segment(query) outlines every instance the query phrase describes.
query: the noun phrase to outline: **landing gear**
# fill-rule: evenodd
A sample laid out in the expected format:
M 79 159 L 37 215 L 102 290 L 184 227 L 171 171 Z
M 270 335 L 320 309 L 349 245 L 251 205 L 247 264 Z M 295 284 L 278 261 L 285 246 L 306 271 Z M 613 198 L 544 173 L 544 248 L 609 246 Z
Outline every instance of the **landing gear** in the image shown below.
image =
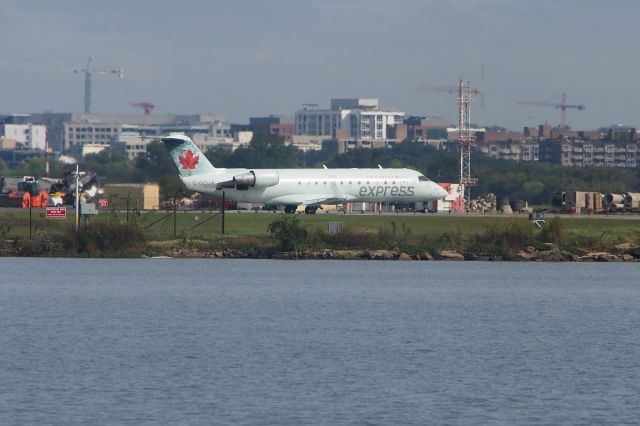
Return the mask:
M 297 210 L 297 206 L 293 205 L 286 205 L 284 208 L 284 212 L 287 214 L 293 214 Z
M 305 214 L 315 214 L 318 208 L 317 206 L 306 206 L 305 209 Z

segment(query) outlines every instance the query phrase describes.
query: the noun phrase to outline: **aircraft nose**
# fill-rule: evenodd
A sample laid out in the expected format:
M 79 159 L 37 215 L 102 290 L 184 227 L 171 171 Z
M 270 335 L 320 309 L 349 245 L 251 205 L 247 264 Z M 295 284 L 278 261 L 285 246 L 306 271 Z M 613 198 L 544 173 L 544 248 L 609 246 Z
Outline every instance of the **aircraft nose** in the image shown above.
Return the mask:
M 441 199 L 448 195 L 448 193 L 444 188 L 439 185 L 434 183 L 435 188 L 435 193 L 438 198 Z

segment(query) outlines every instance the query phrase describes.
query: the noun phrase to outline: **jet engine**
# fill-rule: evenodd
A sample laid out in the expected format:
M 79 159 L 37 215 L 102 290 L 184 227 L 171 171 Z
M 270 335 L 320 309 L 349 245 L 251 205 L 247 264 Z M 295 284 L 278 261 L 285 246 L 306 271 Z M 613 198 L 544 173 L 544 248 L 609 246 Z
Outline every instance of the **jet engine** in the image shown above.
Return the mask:
M 258 187 L 258 188 L 274 186 L 279 183 L 279 176 L 276 170 L 257 170 L 255 171 L 251 171 L 233 177 L 233 182 L 236 189 L 247 189 L 251 187 Z

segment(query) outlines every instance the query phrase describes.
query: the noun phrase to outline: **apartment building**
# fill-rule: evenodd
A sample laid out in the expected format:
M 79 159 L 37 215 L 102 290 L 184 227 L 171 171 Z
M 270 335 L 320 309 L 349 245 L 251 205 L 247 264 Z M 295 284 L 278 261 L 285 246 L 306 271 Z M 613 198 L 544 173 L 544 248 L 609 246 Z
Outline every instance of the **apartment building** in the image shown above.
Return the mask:
M 19 146 L 24 149 L 39 150 L 45 150 L 46 146 L 47 132 L 46 126 L 30 123 L 26 124 L 5 124 L 0 127 L 1 132 L 0 137 L 6 140 L 10 140 L 14 141 L 16 146 Z
M 379 99 L 371 98 L 340 98 L 331 100 L 331 109 L 320 109 L 315 105 L 308 105 L 295 113 L 295 129 L 296 135 L 321 136 L 327 139 L 337 138 L 338 130 L 343 130 L 340 134 L 343 138 L 350 139 L 356 144 L 360 141 L 370 142 L 375 141 L 382 141 L 392 139 L 391 129 L 399 124 L 403 124 L 404 112 L 379 108 Z
M 604 167 L 635 168 L 640 167 L 640 141 L 608 140 L 585 141 L 583 140 L 543 140 L 539 142 L 539 153 L 540 161 L 571 167 L 581 167 L 585 166 Z
M 505 141 L 496 141 L 488 142 L 480 141 L 475 144 L 476 150 L 490 157 L 500 159 L 523 162 L 535 162 L 539 161 L 539 147 L 537 141 L 529 140 L 509 140 Z

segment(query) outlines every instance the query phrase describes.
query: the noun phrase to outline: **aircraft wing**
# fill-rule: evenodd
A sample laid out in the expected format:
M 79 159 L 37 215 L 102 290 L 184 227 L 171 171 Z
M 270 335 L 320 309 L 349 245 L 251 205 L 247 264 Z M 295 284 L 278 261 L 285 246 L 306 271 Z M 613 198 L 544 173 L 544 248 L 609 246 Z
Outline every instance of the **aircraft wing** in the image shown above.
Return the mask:
M 337 197 L 333 192 L 328 194 L 291 194 L 273 198 L 266 203 L 271 204 L 279 204 L 302 205 L 338 204 L 345 203 L 349 201 L 346 197 Z

